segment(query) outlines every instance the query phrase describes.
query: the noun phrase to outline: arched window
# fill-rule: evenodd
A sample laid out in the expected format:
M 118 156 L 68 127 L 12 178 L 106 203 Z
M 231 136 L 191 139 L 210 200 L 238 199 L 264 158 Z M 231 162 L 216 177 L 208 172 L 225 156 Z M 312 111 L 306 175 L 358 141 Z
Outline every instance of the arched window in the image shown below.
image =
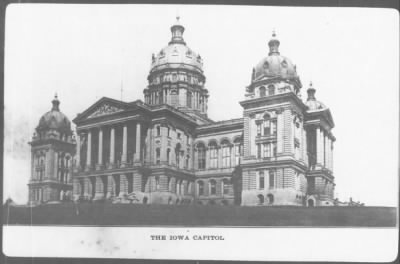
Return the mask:
M 274 202 L 274 196 L 271 194 L 269 194 L 267 195 L 268 201 L 269 204 L 273 204 Z
M 209 184 L 210 186 L 210 195 L 216 195 L 216 181 L 214 180 L 210 180 Z
M 187 107 L 191 108 L 192 106 L 192 93 L 188 91 L 187 92 Z
M 215 141 L 214 141 L 209 144 L 210 158 L 210 168 L 218 168 L 218 149 L 217 145 Z
M 202 181 L 198 181 L 198 195 L 204 195 L 204 182 Z
M 227 140 L 223 140 L 221 144 L 222 156 L 222 166 L 223 168 L 227 168 L 230 167 L 231 154 L 231 150 L 229 141 Z
M 259 175 L 258 186 L 260 190 L 263 190 L 265 187 L 265 182 L 264 171 L 259 171 Z
M 275 89 L 274 85 L 269 85 L 268 88 L 268 95 L 274 95 L 275 93 Z
M 222 192 L 224 195 L 229 194 L 230 184 L 230 180 L 226 179 L 223 179 L 222 184 Z
M 205 169 L 206 155 L 206 150 L 204 144 L 200 143 L 197 145 L 198 165 L 198 169 Z
M 259 88 L 259 91 L 260 97 L 265 97 L 266 95 L 266 88 L 263 86 Z
M 264 204 L 264 196 L 260 194 L 256 197 L 258 197 L 258 205 L 260 205 Z
M 263 135 L 265 136 L 269 136 L 271 133 L 271 123 L 270 116 L 269 114 L 265 114 L 264 116 L 263 127 Z

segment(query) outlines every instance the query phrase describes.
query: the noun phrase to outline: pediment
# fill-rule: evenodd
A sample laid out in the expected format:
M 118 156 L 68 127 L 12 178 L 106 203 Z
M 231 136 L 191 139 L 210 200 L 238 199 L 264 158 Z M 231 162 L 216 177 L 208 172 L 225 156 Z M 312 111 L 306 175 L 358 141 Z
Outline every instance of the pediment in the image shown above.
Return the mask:
M 88 119 L 98 117 L 112 114 L 120 112 L 122 112 L 124 109 L 121 107 L 116 106 L 106 102 L 103 103 L 95 108 L 92 113 L 87 116 Z
M 100 117 L 106 116 L 125 111 L 127 107 L 127 104 L 123 102 L 109 98 L 105 97 L 102 98 L 76 117 L 73 121 L 75 122 L 73 123 L 79 123 L 85 120 L 88 120 Z

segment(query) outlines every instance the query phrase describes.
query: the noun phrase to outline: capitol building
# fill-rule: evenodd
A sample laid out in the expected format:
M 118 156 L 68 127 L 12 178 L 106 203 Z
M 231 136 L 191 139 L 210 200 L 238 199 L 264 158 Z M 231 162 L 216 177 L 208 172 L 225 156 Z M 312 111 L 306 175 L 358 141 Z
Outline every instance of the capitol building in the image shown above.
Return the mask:
M 251 81 L 247 87 L 243 88 L 244 96 L 240 104 L 243 109 L 243 117 L 215 122 L 208 114 L 208 93 L 202 57 L 188 46 L 183 37 L 185 27 L 179 23 L 179 17 L 171 29 L 172 36 L 167 46 L 151 56 L 151 66 L 147 79 L 149 84 L 143 91 L 145 101 L 126 102 L 105 97 L 90 105 L 72 120 L 76 126 L 76 131 L 72 131 L 70 119 L 60 111 L 60 102 L 57 96 L 52 100 L 52 109 L 41 117 L 31 142 L 31 177 L 29 183 L 29 202 L 35 204 L 68 201 L 111 201 L 115 203 L 231 205 L 254 206 L 292 205 L 301 206 L 328 206 L 334 204 L 333 146 L 336 139 L 332 132 L 334 122 L 329 108 L 316 98 L 316 90 L 311 83 L 307 88 L 307 98 L 303 100 L 300 95 L 302 84 L 296 70 L 296 65 L 288 58 L 280 54 L 280 42 L 274 32 L 268 43 L 269 48 L 268 55 L 255 64 L 254 68 L 249 70 Z

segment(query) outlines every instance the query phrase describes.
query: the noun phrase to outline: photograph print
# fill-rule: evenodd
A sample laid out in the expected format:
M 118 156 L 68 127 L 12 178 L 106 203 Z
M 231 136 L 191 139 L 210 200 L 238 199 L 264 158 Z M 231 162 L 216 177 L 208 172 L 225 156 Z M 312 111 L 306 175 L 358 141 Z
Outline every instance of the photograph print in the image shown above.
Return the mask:
M 398 13 L 389 9 L 187 5 L 98 5 L 10 4 L 6 10 L 5 42 L 3 215 L 5 255 L 41 255 L 46 246 L 55 250 L 44 254 L 63 254 L 58 247 L 48 242 L 32 251 L 21 248 L 32 245 L 35 235 L 47 237 L 60 232 L 78 234 L 64 243 L 83 243 L 74 256 L 85 257 L 84 246 L 97 241 L 88 235 L 101 227 L 114 232 L 106 247 L 114 248 L 130 234 L 137 236 L 132 245 L 144 244 L 142 253 L 123 252 L 123 257 L 151 258 L 151 249 L 168 258 L 159 247 L 164 239 L 171 247 L 175 240 L 188 240 L 187 247 L 203 242 L 206 247 L 222 248 L 244 234 L 250 237 L 277 232 L 355 232 L 378 230 L 374 243 L 388 242 L 388 249 L 381 254 L 389 259 L 397 253 L 394 241 L 398 225 L 398 88 L 399 54 Z M 19 245 L 14 242 L 27 231 L 32 237 Z M 317 260 L 330 260 L 329 254 L 317 253 Z M 259 253 L 254 260 L 271 260 L 270 256 Z M 363 241 L 365 233 L 354 235 L 352 239 Z M 184 259 L 188 256 L 175 255 L 171 258 Z M 257 236 L 250 244 L 262 240 Z M 114 249 L 108 257 L 116 257 Z M 202 257 L 200 251 L 192 256 Z M 341 237 L 332 233 L 334 240 Z

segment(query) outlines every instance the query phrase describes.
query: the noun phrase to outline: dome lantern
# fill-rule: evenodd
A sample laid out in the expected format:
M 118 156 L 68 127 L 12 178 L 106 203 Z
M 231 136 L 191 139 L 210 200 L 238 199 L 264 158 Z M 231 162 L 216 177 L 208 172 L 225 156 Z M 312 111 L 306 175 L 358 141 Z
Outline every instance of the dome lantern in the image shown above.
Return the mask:
M 307 105 L 309 110 L 311 111 L 324 110 L 328 108 L 322 103 L 323 102 L 317 100 L 315 96 L 316 90 L 313 86 L 312 82 L 311 81 L 309 87 L 307 90 L 307 94 L 308 96 L 305 104 Z
M 51 110 L 54 111 L 59 111 L 59 107 L 60 101 L 59 102 L 57 94 L 56 92 L 54 99 L 53 98 L 52 103 L 53 105 Z
M 315 95 L 316 90 L 315 89 L 313 86 L 312 82 L 310 82 L 309 87 L 307 90 L 307 96 L 308 94 L 307 101 L 314 100 L 314 101 L 316 100 Z
M 275 30 L 273 30 L 272 37 L 268 43 L 270 51 L 269 53 L 270 57 L 272 55 L 279 55 L 279 49 L 280 41 L 276 38 L 276 34 Z
M 172 37 L 170 42 L 169 43 L 169 44 L 173 44 L 178 43 L 186 45 L 185 41 L 183 39 L 183 33 L 185 29 L 180 23 L 179 19 L 181 18 L 178 16 L 176 17 L 176 21 L 175 23 L 171 28 Z

